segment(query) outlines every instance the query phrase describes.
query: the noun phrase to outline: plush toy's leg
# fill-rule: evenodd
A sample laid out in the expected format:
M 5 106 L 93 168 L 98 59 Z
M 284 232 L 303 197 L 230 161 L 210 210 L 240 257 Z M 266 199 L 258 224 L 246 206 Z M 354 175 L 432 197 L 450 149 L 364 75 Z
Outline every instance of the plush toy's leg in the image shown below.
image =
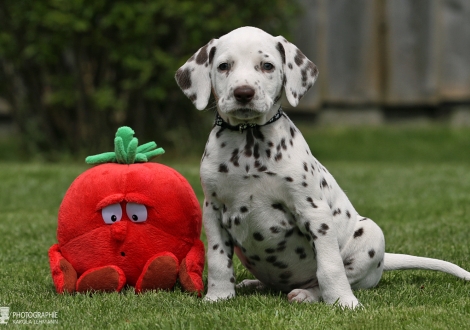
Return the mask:
M 176 282 L 178 271 L 178 260 L 171 252 L 164 252 L 156 255 L 149 259 L 144 267 L 135 287 L 136 294 L 146 290 L 159 290 L 157 289 L 168 290 L 173 288 Z
M 77 274 L 75 270 L 72 266 L 62 255 L 59 248 L 59 244 L 55 244 L 48 250 L 49 261 L 54 285 L 57 293 L 62 293 L 66 292 L 71 293 L 75 291 L 75 287 L 77 279 Z
M 115 291 L 120 292 L 126 282 L 126 278 L 124 273 L 119 267 L 112 265 L 94 268 L 93 268 L 83 273 L 80 277 L 77 282 L 76 289 L 77 292 L 97 291 L 110 292 Z
M 179 279 L 182 286 L 186 291 L 193 292 L 197 292 L 200 297 L 204 288 L 202 278 L 202 274 L 204 267 L 204 256 L 205 252 L 203 243 L 201 241 L 197 241 L 187 255 L 182 261 L 180 268 L 179 275 Z

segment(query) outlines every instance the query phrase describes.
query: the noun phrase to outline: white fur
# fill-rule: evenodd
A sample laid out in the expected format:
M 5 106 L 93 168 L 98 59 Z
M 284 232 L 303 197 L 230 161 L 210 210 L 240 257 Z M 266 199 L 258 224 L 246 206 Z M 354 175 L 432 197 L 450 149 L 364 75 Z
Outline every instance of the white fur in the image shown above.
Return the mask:
M 360 305 L 351 289 L 374 287 L 379 282 L 384 268 L 388 270 L 406 268 L 437 269 L 470 280 L 470 274 L 456 265 L 433 259 L 386 254 L 383 233 L 373 221 L 358 214 L 331 174 L 314 158 L 300 132 L 284 113 L 280 119 L 268 125 L 245 129 L 242 133 L 215 126 L 210 134 L 201 163 L 201 180 L 205 196 L 203 220 L 208 241 L 207 253 L 208 265 L 208 290 L 205 300 L 214 301 L 235 296 L 235 281 L 232 264 L 234 251 L 241 261 L 259 281 L 243 281 L 242 286 L 266 286 L 287 292 L 289 301 L 304 302 L 324 301 L 328 303 L 353 308 Z M 217 102 L 217 111 L 224 121 L 232 125 L 249 123 L 263 125 L 279 110 L 280 93 L 284 90 L 290 103 L 295 107 L 303 95 L 313 84 L 317 76 L 316 67 L 297 48 L 282 37 L 274 37 L 256 28 L 244 27 L 209 42 L 179 69 L 176 75 L 177 83 L 200 110 L 206 107 L 212 88 Z M 246 85 L 255 92 L 250 102 L 240 102 L 234 95 L 236 89 Z M 259 70 L 265 63 L 273 65 L 273 70 Z M 220 70 L 221 63 L 228 63 L 230 70 Z

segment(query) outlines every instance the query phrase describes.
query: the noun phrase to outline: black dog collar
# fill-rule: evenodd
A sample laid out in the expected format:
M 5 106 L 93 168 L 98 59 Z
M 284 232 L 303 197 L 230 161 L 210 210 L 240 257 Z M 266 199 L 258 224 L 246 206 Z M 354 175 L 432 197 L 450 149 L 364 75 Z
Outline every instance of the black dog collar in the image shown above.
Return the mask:
M 241 133 L 248 128 L 259 127 L 268 125 L 278 120 L 282 115 L 283 114 L 282 107 L 280 107 L 277 113 L 268 121 L 265 124 L 261 125 L 250 123 L 238 124 L 240 125 L 233 126 L 229 124 L 222 119 L 218 113 L 216 113 L 215 124 L 216 125 L 225 128 L 227 128 L 233 131 L 238 131 Z

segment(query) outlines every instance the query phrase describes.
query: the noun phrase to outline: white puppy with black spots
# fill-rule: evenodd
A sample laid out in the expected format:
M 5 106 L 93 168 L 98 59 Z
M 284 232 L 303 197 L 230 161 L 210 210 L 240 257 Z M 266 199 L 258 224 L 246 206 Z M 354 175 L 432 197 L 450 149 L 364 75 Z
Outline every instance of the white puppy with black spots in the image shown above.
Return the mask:
M 205 300 L 215 301 L 235 296 L 235 282 L 232 260 L 234 250 L 244 266 L 259 280 L 244 280 L 241 285 L 265 286 L 288 293 L 288 300 L 302 302 L 323 301 L 353 308 L 360 304 L 351 290 L 374 287 L 380 280 L 383 270 L 415 268 L 440 270 L 470 281 L 470 273 L 455 265 L 441 260 L 386 253 L 383 232 L 373 221 L 358 214 L 331 174 L 315 159 L 302 135 L 279 106 L 283 89 L 290 104 L 295 107 L 301 98 L 314 83 L 318 74 L 317 68 L 298 48 L 281 36 L 275 37 L 257 28 L 243 27 L 211 41 L 196 52 L 176 73 L 177 84 L 200 111 L 207 106 L 212 91 L 217 104 L 217 116 L 202 158 L 200 174 L 205 197 L 203 212 L 204 227 L 207 235 L 208 289 Z

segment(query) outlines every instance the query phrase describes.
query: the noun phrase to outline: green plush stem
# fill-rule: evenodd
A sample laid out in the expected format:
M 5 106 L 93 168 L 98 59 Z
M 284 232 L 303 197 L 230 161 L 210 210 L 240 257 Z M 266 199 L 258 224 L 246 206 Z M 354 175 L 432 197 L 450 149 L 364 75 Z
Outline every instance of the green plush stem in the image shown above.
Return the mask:
M 131 164 L 136 163 L 146 162 L 154 157 L 164 153 L 163 148 L 157 148 L 157 144 L 154 142 L 148 142 L 138 147 L 138 139 L 134 137 L 134 131 L 129 127 L 124 126 L 118 129 L 116 135 L 114 142 L 115 148 L 114 152 L 108 152 L 86 157 L 86 163 L 94 165 L 96 164 L 109 163 Z

